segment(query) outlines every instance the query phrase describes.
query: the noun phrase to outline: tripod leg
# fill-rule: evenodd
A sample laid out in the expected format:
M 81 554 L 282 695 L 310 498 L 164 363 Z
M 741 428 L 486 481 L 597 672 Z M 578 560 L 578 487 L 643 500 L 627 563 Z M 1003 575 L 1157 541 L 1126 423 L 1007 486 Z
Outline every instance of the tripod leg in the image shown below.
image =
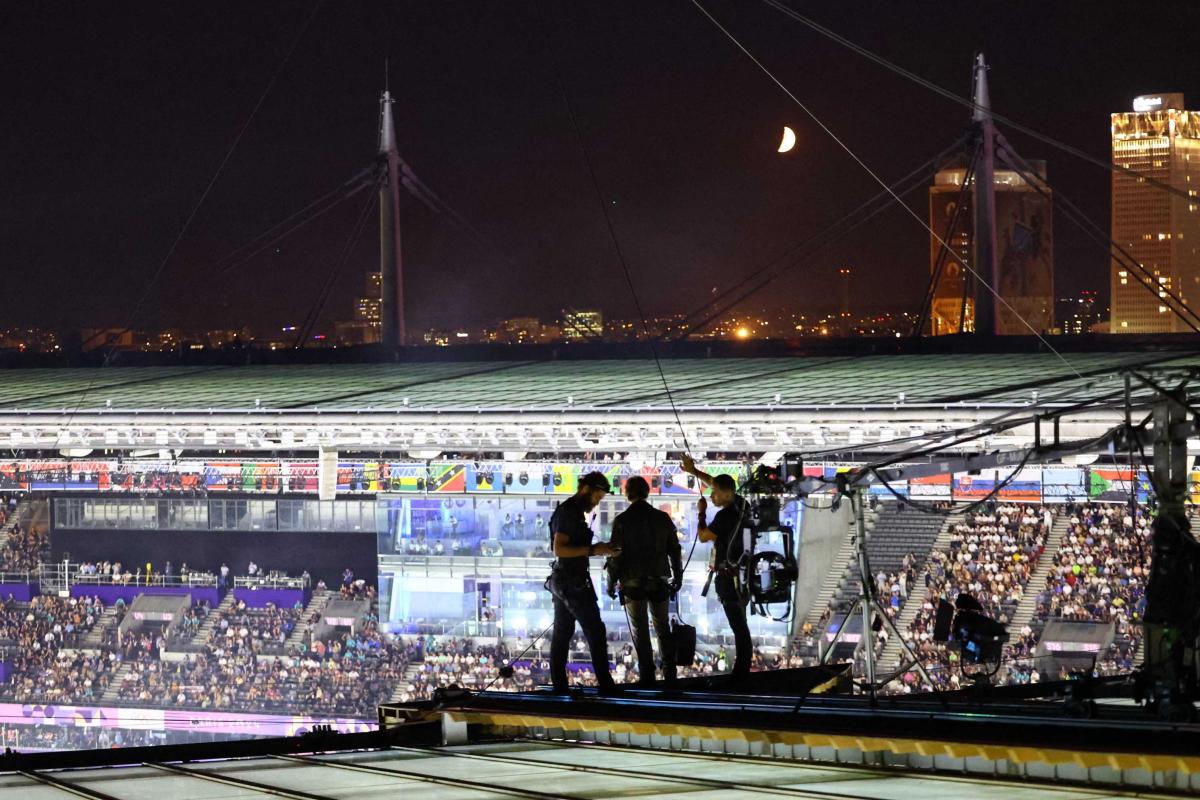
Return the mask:
M 861 597 L 855 600 L 848 611 L 833 638 L 826 646 L 819 661 L 819 665 L 825 665 L 828 661 L 832 652 L 843 637 L 848 622 L 853 616 L 863 601 Z
M 883 619 L 884 623 L 890 631 L 892 635 L 896 636 L 906 656 L 915 667 L 918 673 L 927 684 L 932 688 L 936 690 L 936 686 L 932 681 L 924 667 L 907 642 L 901 634 L 891 618 L 889 618 L 880 605 L 880 612 Z

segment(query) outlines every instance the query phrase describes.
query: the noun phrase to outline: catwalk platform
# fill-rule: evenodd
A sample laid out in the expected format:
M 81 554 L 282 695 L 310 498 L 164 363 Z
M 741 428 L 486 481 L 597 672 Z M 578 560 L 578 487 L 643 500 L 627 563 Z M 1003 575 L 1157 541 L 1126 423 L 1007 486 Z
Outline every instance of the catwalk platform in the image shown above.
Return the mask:
M 1200 792 L 1200 724 L 1159 720 L 1141 706 L 1117 698 L 1122 692 L 1122 679 L 1105 679 L 1090 684 L 1084 697 L 1077 682 L 1056 682 L 1031 686 L 871 698 L 850 692 L 850 677 L 843 666 L 759 672 L 737 687 L 706 679 L 683 680 L 676 690 L 626 687 L 616 696 L 602 696 L 593 689 L 581 689 L 566 697 L 545 689 L 531 692 L 444 692 L 433 702 L 381 706 L 379 719 L 383 727 L 440 719 L 446 744 L 535 739 L 646 747 L 664 750 L 768 756 L 790 760 L 1008 777 L 1127 788 L 1148 787 L 1170 792 Z

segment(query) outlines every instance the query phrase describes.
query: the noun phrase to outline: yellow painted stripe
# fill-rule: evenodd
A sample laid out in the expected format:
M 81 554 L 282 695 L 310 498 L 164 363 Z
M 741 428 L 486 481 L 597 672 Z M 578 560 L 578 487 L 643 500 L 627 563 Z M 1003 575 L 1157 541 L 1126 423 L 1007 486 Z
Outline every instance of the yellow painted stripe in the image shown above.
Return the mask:
M 773 730 L 752 730 L 691 724 L 640 722 L 475 711 L 431 711 L 426 719 L 435 719 L 443 713 L 453 721 L 481 725 L 495 732 L 506 728 L 520 731 L 541 728 L 558 728 L 571 732 L 671 736 L 843 749 L 856 749 L 869 752 L 886 751 L 899 754 L 961 758 L 980 757 L 995 761 L 1001 759 L 1017 763 L 1073 764 L 1083 768 L 1104 767 L 1158 771 L 1177 771 L 1189 774 L 1200 774 L 1200 757 L 1137 753 L 1101 752 L 919 739 Z

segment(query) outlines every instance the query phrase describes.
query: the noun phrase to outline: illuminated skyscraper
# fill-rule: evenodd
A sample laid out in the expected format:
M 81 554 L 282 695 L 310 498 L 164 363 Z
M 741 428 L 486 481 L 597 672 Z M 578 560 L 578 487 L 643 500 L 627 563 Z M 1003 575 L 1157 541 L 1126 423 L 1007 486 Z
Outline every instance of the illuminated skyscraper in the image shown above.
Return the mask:
M 603 317 L 600 311 L 590 310 L 564 310 L 562 317 L 562 326 L 563 336 L 569 340 L 594 340 L 602 338 L 604 333 Z
M 1191 330 L 1169 307 L 1168 291 L 1172 291 L 1190 306 L 1200 297 L 1200 214 L 1196 197 L 1200 184 L 1200 112 L 1184 110 L 1184 97 L 1179 92 L 1135 97 L 1133 111 L 1111 114 L 1112 158 L 1117 169 L 1112 175 L 1112 239 L 1151 274 L 1143 277 L 1115 259 L 1111 265 L 1112 312 L 1111 327 L 1112 333 L 1167 333 Z M 1182 198 L 1145 179 L 1145 175 L 1185 193 Z M 1142 175 L 1129 175 L 1120 168 L 1132 169 Z
M 998 166 L 993 175 L 999 291 L 1005 302 L 1000 303 L 996 331 L 1002 335 L 1031 335 L 1030 326 L 1040 333 L 1050 329 L 1054 323 L 1052 214 L 1049 187 L 1045 185 L 1045 163 L 1031 160 L 1035 180 L 1045 194 L 1037 192 L 1018 171 Z M 929 223 L 937 237 L 942 237 L 953 253 L 944 253 L 939 239 L 931 236 L 931 273 L 935 281 L 928 331 L 932 336 L 975 331 L 975 299 L 980 296 L 973 273 L 962 268 L 960 260 L 973 267 L 975 263 L 973 211 L 970 207 L 973 191 L 961 191 L 968 172 L 966 160 L 960 157 L 938 170 L 929 191 L 930 212 Z

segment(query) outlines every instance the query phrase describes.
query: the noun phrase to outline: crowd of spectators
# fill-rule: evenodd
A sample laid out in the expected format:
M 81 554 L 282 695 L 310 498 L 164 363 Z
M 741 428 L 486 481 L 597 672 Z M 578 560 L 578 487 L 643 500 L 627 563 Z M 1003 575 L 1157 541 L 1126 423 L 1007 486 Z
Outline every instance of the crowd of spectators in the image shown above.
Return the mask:
M 123 703 L 168 708 L 219 709 L 261 713 L 298 713 L 360 717 L 372 717 L 378 704 L 390 698 L 408 663 L 409 653 L 403 642 L 380 635 L 376 613 L 370 612 L 359 620 L 354 630 L 274 655 L 263 652 L 271 642 L 269 631 L 295 609 L 274 609 L 263 617 L 268 620 L 263 637 L 248 632 L 246 609 L 234 609 L 227 631 L 236 630 L 234 636 L 218 633 L 202 652 L 175 660 L 163 660 L 148 651 L 131 660 L 131 665 L 117 693 Z
M 967 593 L 980 602 L 984 614 L 1006 624 L 1023 597 L 1031 573 L 1044 552 L 1053 517 L 1048 508 L 1025 505 L 998 504 L 969 515 L 954 527 L 948 549 L 930 552 L 925 575 L 925 594 L 906 635 L 917 655 L 930 671 L 931 678 L 944 687 L 955 687 L 960 679 L 957 675 L 958 657 L 954 651 L 932 640 L 938 602 L 943 599 L 953 604 L 959 593 Z M 913 685 L 911 673 L 898 679 Z
M 292 608 L 282 608 L 270 602 L 264 608 L 249 608 L 244 600 L 238 600 L 232 608 L 218 612 L 215 624 L 217 638 L 227 643 L 237 640 L 241 645 L 263 653 L 282 653 L 287 640 L 303 616 L 304 606 L 298 602 Z
M 49 549 L 49 528 L 33 526 L 24 526 L 15 521 L 9 526 L 6 518 L 4 522 L 0 522 L 0 527 L 7 527 L 7 536 L 0 551 L 0 572 L 26 572 L 36 570 L 42 561 L 46 559 Z
M 36 596 L 27 605 L 10 600 L 0 603 L 0 638 L 12 643 L 9 661 L 10 680 L 0 688 L 2 696 L 15 702 L 64 703 L 89 702 L 99 699 L 121 657 L 110 651 L 91 654 L 75 649 L 81 639 L 98 621 L 105 608 L 98 598 L 62 598 L 55 596 Z
M 6 747 L 21 751 L 105 749 L 144 746 L 193 741 L 186 733 L 68 725 L 0 725 L 0 739 Z
M 1123 671 L 1131 667 L 1140 645 L 1146 586 L 1150 565 L 1149 518 L 1139 509 L 1135 519 L 1125 505 L 1073 505 L 1068 507 L 1069 525 L 1042 592 L 1038 595 L 1037 618 L 1040 624 L 1053 619 L 1114 624 L 1113 645 L 1098 659 L 1097 670 L 1103 673 Z
M 496 691 L 529 691 L 551 683 L 546 649 L 538 649 L 513 660 L 513 677 L 500 677 L 500 670 L 515 654 L 504 644 L 481 644 L 470 638 L 438 638 L 421 636 L 415 639 L 410 651 L 413 661 L 408 680 L 401 695 L 402 700 L 429 699 L 437 689 L 454 685 L 474 691 L 485 689 Z M 753 671 L 811 666 L 815 662 L 816 642 L 809 630 L 807 647 L 794 647 L 791 652 L 765 655 L 755 651 L 752 663 Z M 731 655 L 723 645 L 713 650 L 697 652 L 694 663 L 678 667 L 678 678 L 702 677 L 728 672 L 732 665 Z M 579 636 L 572 641 L 569 667 L 574 685 L 596 686 L 596 678 L 586 651 L 586 642 Z M 632 646 L 627 643 L 613 650 L 613 678 L 619 684 L 636 683 L 639 678 L 637 658 Z

